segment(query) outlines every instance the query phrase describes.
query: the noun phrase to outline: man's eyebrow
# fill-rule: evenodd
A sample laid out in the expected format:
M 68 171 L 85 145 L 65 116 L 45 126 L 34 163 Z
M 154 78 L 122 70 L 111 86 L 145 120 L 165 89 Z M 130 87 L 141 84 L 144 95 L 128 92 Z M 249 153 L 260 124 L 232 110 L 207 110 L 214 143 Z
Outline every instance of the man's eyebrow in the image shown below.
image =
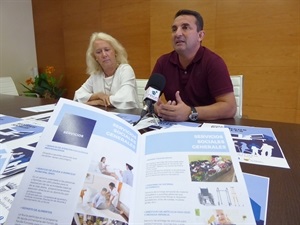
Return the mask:
M 181 26 L 190 26 L 190 24 L 188 23 L 185 23 L 181 24 Z
M 179 25 L 172 25 L 171 28 L 175 28 L 179 26 L 190 26 L 190 23 L 183 23 Z

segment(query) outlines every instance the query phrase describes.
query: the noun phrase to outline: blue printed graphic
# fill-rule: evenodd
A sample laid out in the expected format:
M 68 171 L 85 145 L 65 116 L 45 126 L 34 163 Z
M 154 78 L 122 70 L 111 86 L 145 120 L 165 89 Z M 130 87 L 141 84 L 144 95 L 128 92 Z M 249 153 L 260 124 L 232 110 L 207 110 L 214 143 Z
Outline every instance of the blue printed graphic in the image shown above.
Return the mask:
M 136 153 L 137 149 L 137 144 L 138 134 L 129 129 L 122 123 L 115 120 L 118 118 L 122 121 L 122 119 L 116 116 L 116 118 L 111 118 L 108 116 L 86 109 L 75 107 L 77 106 L 64 105 L 60 111 L 60 113 L 56 119 L 55 124 L 61 126 L 59 125 L 61 122 L 64 114 L 68 114 L 72 113 L 75 117 L 76 114 L 80 115 L 84 115 L 88 118 L 96 118 L 96 123 L 93 131 L 93 135 L 95 135 L 103 137 L 120 143 L 126 146 Z M 101 121 L 101 123 L 98 122 Z
M 70 114 L 65 114 L 57 130 L 53 139 L 53 141 L 77 146 L 84 147 L 86 148 L 89 142 L 91 136 L 93 132 L 96 121 L 94 120 L 79 116 Z
M 225 137 L 223 132 L 214 132 L 204 131 L 198 130 L 200 131 L 187 131 L 172 133 L 161 133 L 158 135 L 153 135 L 147 136 L 146 141 L 146 146 L 145 153 L 150 154 L 162 152 L 204 152 L 211 153 L 212 151 L 223 152 L 229 152 L 228 144 Z M 159 145 L 156 143 L 160 143 Z

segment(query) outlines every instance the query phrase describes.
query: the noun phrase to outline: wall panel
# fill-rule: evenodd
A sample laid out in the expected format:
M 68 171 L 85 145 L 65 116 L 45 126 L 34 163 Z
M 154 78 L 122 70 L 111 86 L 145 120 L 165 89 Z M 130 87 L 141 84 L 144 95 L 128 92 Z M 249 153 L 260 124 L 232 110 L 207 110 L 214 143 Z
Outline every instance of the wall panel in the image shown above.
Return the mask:
M 67 98 L 73 98 L 74 93 L 88 77 L 86 73 L 86 66 L 85 62 L 86 56 L 86 52 L 91 34 L 96 31 L 100 24 L 99 17 L 100 4 L 99 0 L 78 1 L 64 0 L 63 3 L 63 33 L 64 41 L 65 63 L 65 70 L 66 78 L 65 83 L 69 84 L 67 90 L 68 88 Z
M 298 87 L 298 101 L 297 105 L 296 118 L 296 123 L 300 124 L 300 84 Z M 300 63 L 299 64 L 300 66 Z
M 137 0 L 124 1 L 122 0 L 115 0 L 113 1 L 103 1 L 100 12 L 101 18 L 101 29 L 105 32 L 109 33 L 119 40 L 126 49 L 128 54 L 129 62 L 134 69 L 137 77 L 142 78 L 148 77 L 150 68 L 150 63 L 149 59 L 150 55 L 150 28 L 149 30 L 150 22 L 149 5 L 149 1 Z
M 32 0 L 33 14 L 35 34 L 37 58 L 39 72 L 42 72 L 46 66 L 54 66 L 56 70 L 55 75 L 59 76 L 61 74 L 65 72 L 65 53 L 64 48 L 63 25 L 63 5 L 61 0 L 46 1 Z M 64 82 L 66 76 L 62 82 L 62 85 L 67 87 L 69 85 Z
M 244 113 L 250 118 L 259 119 L 275 120 L 291 122 L 295 122 L 295 112 L 297 105 L 297 88 L 299 84 L 299 11 L 299 2 L 295 1 L 237 1 L 218 1 L 216 36 L 216 51 L 220 53 L 225 60 L 231 73 L 235 73 L 234 68 L 238 67 L 240 73 L 245 75 Z

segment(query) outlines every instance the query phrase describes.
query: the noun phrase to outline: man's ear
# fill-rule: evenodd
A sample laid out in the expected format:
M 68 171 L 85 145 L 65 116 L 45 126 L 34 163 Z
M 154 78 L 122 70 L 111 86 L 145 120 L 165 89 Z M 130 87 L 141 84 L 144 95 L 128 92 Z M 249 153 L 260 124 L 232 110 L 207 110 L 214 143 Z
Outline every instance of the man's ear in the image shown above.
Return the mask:
M 204 30 L 201 30 L 199 33 L 199 38 L 201 42 L 204 38 L 205 34 Z

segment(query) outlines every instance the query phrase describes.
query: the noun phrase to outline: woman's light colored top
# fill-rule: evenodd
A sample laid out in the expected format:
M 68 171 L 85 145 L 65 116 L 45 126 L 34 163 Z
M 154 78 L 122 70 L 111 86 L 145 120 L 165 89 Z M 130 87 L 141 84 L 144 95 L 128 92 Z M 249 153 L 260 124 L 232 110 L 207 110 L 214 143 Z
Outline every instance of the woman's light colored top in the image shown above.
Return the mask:
M 110 95 L 110 101 L 112 105 L 116 108 L 121 109 L 126 109 L 139 108 L 139 101 L 137 93 L 135 74 L 133 68 L 128 64 L 120 64 L 117 69 L 114 75 L 106 78 L 104 72 L 99 73 L 95 74 L 91 74 L 84 84 L 75 92 L 74 100 L 79 102 L 86 103 L 90 98 L 93 93 L 101 92 Z

